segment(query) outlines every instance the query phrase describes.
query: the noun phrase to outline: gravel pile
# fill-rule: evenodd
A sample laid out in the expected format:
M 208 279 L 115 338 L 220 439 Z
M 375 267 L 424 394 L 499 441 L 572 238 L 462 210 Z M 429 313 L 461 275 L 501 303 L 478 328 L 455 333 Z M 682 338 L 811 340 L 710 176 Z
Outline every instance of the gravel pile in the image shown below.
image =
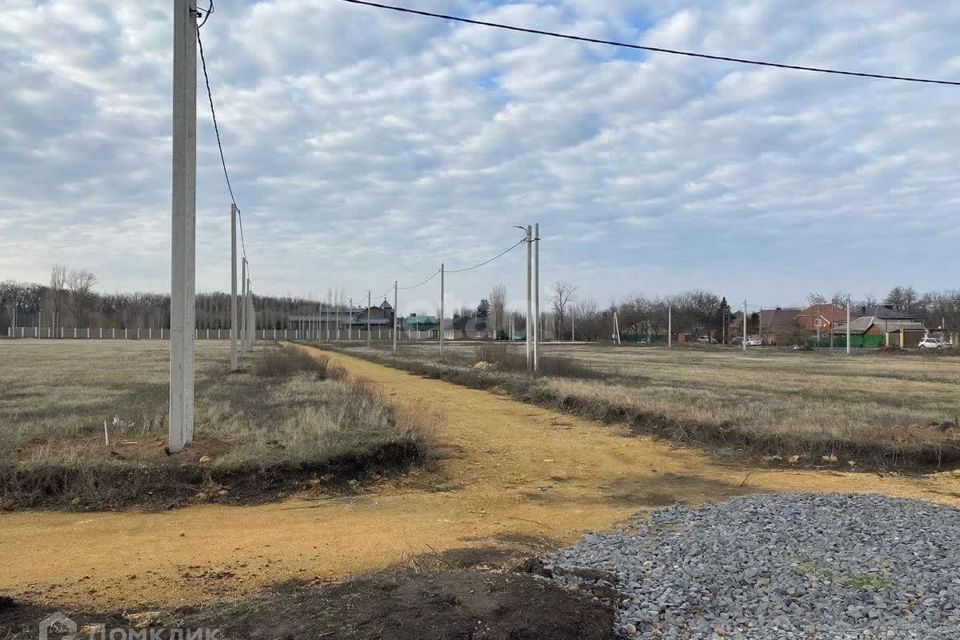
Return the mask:
M 612 587 L 622 595 L 617 630 L 629 637 L 676 639 L 760 639 L 783 638 L 870 639 L 875 638 L 957 640 L 960 636 L 960 510 L 922 502 L 869 495 L 779 495 L 752 496 L 695 508 L 677 506 L 657 511 L 642 524 L 614 533 L 587 535 L 581 542 L 549 559 L 546 566 L 560 582 Z

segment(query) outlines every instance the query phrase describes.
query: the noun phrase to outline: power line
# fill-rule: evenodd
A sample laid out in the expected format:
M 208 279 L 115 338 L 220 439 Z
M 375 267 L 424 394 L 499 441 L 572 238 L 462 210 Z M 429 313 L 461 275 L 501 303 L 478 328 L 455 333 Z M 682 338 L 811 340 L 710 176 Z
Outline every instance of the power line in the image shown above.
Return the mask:
M 197 27 L 198 30 L 202 28 L 211 15 L 214 13 L 215 9 L 213 0 L 210 0 L 208 7 L 204 14 L 202 10 L 196 10 L 198 15 L 204 15 L 203 19 Z
M 953 81 L 916 77 L 849 71 L 829 68 L 795 65 L 717 55 L 621 42 L 562 33 L 479 20 L 384 4 L 367 0 L 339 0 L 350 4 L 362 5 L 404 13 L 453 21 L 468 24 L 595 44 L 599 44 L 644 51 L 735 63 L 800 71 L 878 79 L 953 86 L 960 86 L 960 81 Z
M 214 103 L 200 32 L 198 27 L 197 34 L 198 46 L 205 83 L 220 157 L 226 183 L 232 204 L 236 207 L 237 211 L 241 240 L 242 255 L 246 258 L 245 242 L 242 219 L 242 213 L 236 201 L 225 160 Z M 207 17 L 211 13 L 213 5 L 211 1 L 211 10 L 207 12 Z
M 404 290 L 404 291 L 413 289 L 417 288 L 426 284 L 436 277 L 440 273 L 439 269 L 429 276 L 429 277 L 415 285 L 411 286 L 403 287 L 398 287 L 399 290 Z
M 445 273 L 461 273 L 471 271 L 486 265 L 502 257 L 520 245 L 526 242 L 526 238 L 523 238 L 513 245 L 495 256 L 481 263 L 470 267 L 459 269 L 447 269 Z

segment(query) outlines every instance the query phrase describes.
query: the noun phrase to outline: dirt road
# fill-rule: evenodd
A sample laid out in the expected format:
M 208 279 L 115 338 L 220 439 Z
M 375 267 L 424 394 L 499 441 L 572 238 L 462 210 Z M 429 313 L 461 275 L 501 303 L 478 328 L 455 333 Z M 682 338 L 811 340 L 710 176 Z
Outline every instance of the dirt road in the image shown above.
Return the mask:
M 88 513 L 17 512 L 0 516 L 0 594 L 80 607 L 166 605 L 236 597 L 290 577 L 336 579 L 376 569 L 421 554 L 460 548 L 519 544 L 547 548 L 573 542 L 586 530 L 607 528 L 636 511 L 681 500 L 692 502 L 716 500 L 751 491 L 829 491 L 874 492 L 960 505 L 960 476 L 947 473 L 918 478 L 880 477 L 875 474 L 768 470 L 719 464 L 701 454 L 645 438 L 625 437 L 616 429 L 511 400 L 506 397 L 427 379 L 334 353 L 330 357 L 353 374 L 378 384 L 386 395 L 409 410 L 434 418 L 442 459 L 436 471 L 417 472 L 400 481 L 384 482 L 349 496 L 291 499 L 282 503 L 251 507 L 200 506 L 162 513 Z

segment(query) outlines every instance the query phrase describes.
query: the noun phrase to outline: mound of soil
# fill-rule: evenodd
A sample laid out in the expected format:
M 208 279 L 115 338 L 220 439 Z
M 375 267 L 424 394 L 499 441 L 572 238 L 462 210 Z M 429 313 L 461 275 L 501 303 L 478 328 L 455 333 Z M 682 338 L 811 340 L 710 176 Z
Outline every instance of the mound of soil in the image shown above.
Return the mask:
M 516 640 L 549 638 L 553 640 L 608 640 L 614 638 L 614 609 L 608 602 L 585 591 L 560 586 L 542 578 L 523 573 L 495 573 L 455 569 L 438 572 L 385 572 L 335 585 L 319 585 L 307 582 L 290 582 L 248 601 L 165 612 L 151 612 L 149 617 L 168 628 L 219 629 L 222 638 L 332 638 L 358 640 L 390 639 L 395 640 Z M 35 629 L 38 620 L 49 612 L 33 605 L 12 605 L 0 610 L 0 638 Z M 144 614 L 109 612 L 99 615 L 87 612 L 70 616 L 81 624 L 104 623 L 107 628 L 133 626 Z
M 423 461 L 423 450 L 413 441 L 390 442 L 363 452 L 351 453 L 311 464 L 219 467 L 214 462 L 229 450 L 228 444 L 216 439 L 199 438 L 177 454 L 167 454 L 164 439 L 153 437 L 140 441 L 124 441 L 84 449 L 82 457 L 68 461 L 34 462 L 29 447 L 16 450 L 14 460 L 0 460 L 0 509 L 49 508 L 87 511 L 133 507 L 160 510 L 201 502 L 236 504 L 255 504 L 276 500 L 297 491 L 322 485 L 332 490 L 340 490 L 349 483 L 356 484 L 371 476 L 401 472 Z

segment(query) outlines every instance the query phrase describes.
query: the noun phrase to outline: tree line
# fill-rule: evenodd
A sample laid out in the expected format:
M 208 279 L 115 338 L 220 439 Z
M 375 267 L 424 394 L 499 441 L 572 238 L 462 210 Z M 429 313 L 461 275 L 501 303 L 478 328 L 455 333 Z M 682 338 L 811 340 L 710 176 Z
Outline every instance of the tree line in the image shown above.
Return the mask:
M 552 284 L 542 300 L 541 326 L 546 339 L 597 341 L 613 337 L 615 315 L 622 336 L 665 336 L 671 321 L 674 334 L 707 335 L 720 339 L 729 338 L 726 327 L 741 311 L 731 307 L 724 296 L 700 288 L 668 296 L 649 296 L 637 293 L 602 307 L 593 297 L 581 297 L 576 286 L 564 280 Z M 131 329 L 170 328 L 170 295 L 152 293 L 99 293 L 93 290 L 98 280 L 91 272 L 54 265 L 49 284 L 8 281 L 0 282 L 0 329 L 4 334 L 10 325 L 52 327 L 55 333 L 62 329 Z M 883 299 L 870 295 L 852 304 L 855 315 L 883 304 L 914 316 L 929 328 L 945 327 L 954 332 L 960 329 L 960 291 L 918 292 L 911 286 L 895 286 Z M 465 307 L 455 311 L 453 317 L 482 317 L 501 339 L 525 333 L 525 310 L 511 310 L 506 307 L 507 291 L 500 283 L 474 308 Z M 284 329 L 289 316 L 316 313 L 319 303 L 305 298 L 254 295 L 258 329 Z M 199 330 L 230 328 L 230 294 L 217 292 L 196 294 L 196 325 Z M 843 309 L 850 295 L 839 291 L 830 296 L 812 292 L 807 297 L 807 304 L 834 304 Z M 339 292 L 328 292 L 326 304 L 346 305 Z M 748 331 L 759 322 L 753 310 L 748 316 Z
M 148 329 L 170 328 L 170 298 L 168 294 L 144 293 L 97 293 L 93 288 L 98 280 L 87 270 L 69 270 L 61 265 L 54 265 L 49 285 L 8 280 L 0 283 L 0 332 L 6 335 L 7 327 L 15 325 L 21 327 L 51 327 L 55 334 L 62 329 Z M 319 303 L 296 297 L 261 296 L 253 294 L 258 329 L 286 329 L 288 315 L 314 313 Z M 230 294 L 217 292 L 196 294 L 196 328 L 201 329 L 228 329 L 230 325 Z

